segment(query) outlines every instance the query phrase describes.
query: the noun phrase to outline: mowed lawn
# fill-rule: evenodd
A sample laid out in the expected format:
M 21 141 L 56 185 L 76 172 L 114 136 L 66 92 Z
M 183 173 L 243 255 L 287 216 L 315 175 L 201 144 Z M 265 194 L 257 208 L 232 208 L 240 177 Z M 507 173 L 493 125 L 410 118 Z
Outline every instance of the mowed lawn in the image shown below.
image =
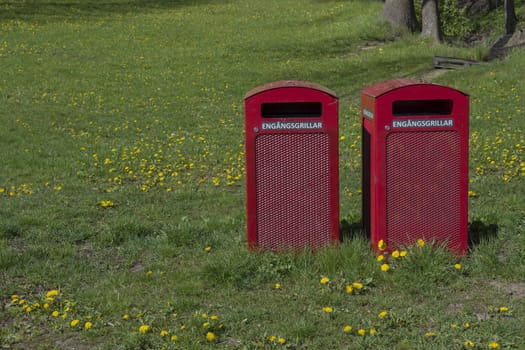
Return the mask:
M 432 80 L 470 94 L 469 213 L 471 245 L 468 256 L 456 257 L 426 241 L 406 248 L 387 261 L 378 259 L 361 233 L 361 139 L 360 92 L 366 86 L 389 79 L 431 77 L 433 55 L 478 59 L 499 30 L 479 46 L 441 45 L 390 28 L 378 21 L 382 2 L 366 1 L 167 1 L 60 1 L 0 2 L 0 262 L 0 349 L 199 349 L 203 348 L 274 349 L 488 349 L 523 349 L 525 316 L 525 84 L 522 73 L 525 54 L 519 50 L 502 59 L 439 75 Z M 341 244 L 315 253 L 255 253 L 247 250 L 245 208 L 244 94 L 257 85 L 281 79 L 309 80 L 334 90 L 339 95 L 340 196 Z M 501 28 L 503 13 L 491 17 Z

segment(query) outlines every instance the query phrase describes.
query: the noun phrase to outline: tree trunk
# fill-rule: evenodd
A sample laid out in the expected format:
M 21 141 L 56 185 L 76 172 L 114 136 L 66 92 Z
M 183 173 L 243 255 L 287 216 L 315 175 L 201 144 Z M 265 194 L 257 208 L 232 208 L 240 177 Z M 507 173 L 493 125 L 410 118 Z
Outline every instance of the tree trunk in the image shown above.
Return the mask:
M 505 22 L 506 34 L 512 34 L 515 32 L 516 28 L 517 18 L 515 12 L 514 1 L 512 0 L 505 0 L 504 4 L 505 10 Z
M 421 35 L 425 37 L 429 37 L 438 42 L 442 42 L 443 38 L 442 30 L 441 28 L 439 12 L 437 0 L 422 0 L 422 31 Z
M 386 0 L 384 4 L 383 9 L 381 14 L 381 18 L 396 27 L 406 28 L 413 32 L 419 29 L 419 25 L 416 16 L 414 6 L 414 0 Z

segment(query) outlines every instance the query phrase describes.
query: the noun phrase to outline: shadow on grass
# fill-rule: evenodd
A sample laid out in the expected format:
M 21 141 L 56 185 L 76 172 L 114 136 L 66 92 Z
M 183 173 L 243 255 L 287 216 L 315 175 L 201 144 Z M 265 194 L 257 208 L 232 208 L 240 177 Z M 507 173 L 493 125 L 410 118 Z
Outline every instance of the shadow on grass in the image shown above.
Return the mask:
M 469 247 L 480 244 L 484 240 L 488 240 L 497 236 L 498 230 L 498 225 L 494 224 L 487 224 L 479 220 L 477 220 L 470 223 L 468 227 L 469 243 Z
M 359 238 L 364 239 L 368 239 L 368 236 L 363 228 L 362 222 L 357 222 L 351 223 L 344 218 L 340 223 L 340 227 L 339 231 L 340 233 L 340 240 L 341 242 L 355 239 Z
M 210 0 L 110 0 L 106 1 L 88 0 L 79 0 L 25 1 L 13 0 L 11 1 L 0 1 L 0 20 L 41 21 L 46 22 L 81 19 L 94 19 L 100 17 L 107 17 L 112 15 L 136 13 L 144 11 L 168 9 L 205 4 L 210 2 Z

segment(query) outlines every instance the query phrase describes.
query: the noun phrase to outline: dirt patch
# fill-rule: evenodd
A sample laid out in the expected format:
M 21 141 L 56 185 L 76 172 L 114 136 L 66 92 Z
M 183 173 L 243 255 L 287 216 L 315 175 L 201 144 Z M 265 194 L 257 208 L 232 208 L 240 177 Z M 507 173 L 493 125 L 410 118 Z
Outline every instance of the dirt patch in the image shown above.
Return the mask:
M 494 281 L 490 283 L 490 284 L 498 289 L 503 291 L 505 294 L 514 298 L 525 298 L 525 282 L 513 283 L 503 283 L 498 281 Z

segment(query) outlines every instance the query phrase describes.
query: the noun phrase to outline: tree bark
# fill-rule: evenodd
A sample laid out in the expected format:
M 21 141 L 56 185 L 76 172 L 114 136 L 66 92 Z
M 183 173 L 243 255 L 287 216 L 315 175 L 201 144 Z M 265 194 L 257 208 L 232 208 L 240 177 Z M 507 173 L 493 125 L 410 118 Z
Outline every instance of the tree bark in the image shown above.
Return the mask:
M 512 0 L 505 0 L 504 4 L 505 10 L 505 22 L 506 34 L 512 34 L 515 32 L 516 28 L 517 18 L 515 12 L 514 1 Z
M 416 16 L 414 6 L 414 0 L 386 0 L 384 4 L 381 16 L 382 19 L 396 27 L 405 28 L 413 32 L 418 30 L 419 26 Z
M 422 30 L 421 35 L 425 37 L 431 37 L 434 41 L 439 42 L 443 42 L 443 37 L 439 13 L 438 4 L 437 0 L 422 0 Z

